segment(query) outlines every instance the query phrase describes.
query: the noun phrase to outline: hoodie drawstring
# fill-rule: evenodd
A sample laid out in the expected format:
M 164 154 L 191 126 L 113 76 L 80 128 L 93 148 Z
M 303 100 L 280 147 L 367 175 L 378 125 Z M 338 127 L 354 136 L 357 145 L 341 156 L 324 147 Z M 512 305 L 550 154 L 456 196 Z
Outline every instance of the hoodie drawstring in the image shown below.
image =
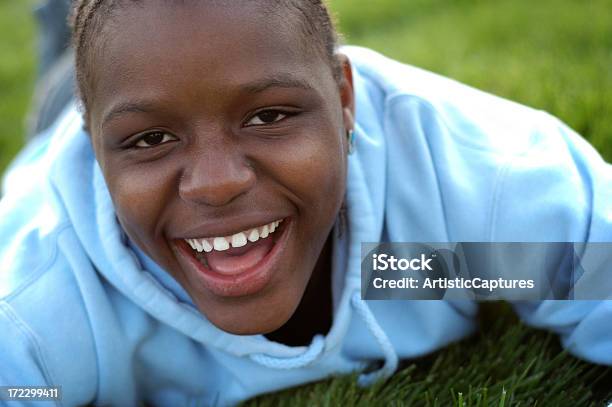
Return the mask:
M 358 384 L 363 387 L 368 386 L 381 379 L 386 379 L 392 375 L 396 370 L 398 365 L 398 356 L 393 347 L 389 339 L 376 320 L 366 302 L 362 300 L 359 291 L 352 296 L 352 304 L 355 309 L 357 314 L 361 317 L 381 348 L 385 357 L 384 365 L 378 370 L 365 374 L 361 374 L 358 380 Z
M 381 379 L 385 379 L 389 377 L 396 371 L 398 364 L 398 356 L 393 347 L 389 339 L 376 320 L 373 314 L 365 301 L 361 300 L 360 293 L 356 292 L 352 297 L 351 303 L 356 313 L 365 323 L 369 331 L 373 335 L 383 352 L 385 359 L 383 366 L 378 370 L 365 374 L 361 374 L 358 380 L 358 384 L 363 387 L 368 386 Z M 275 357 L 264 354 L 253 354 L 249 356 L 251 360 L 265 367 L 277 369 L 295 369 L 304 367 L 312 363 L 323 353 L 325 342 L 322 335 L 316 335 L 311 344 L 305 352 L 298 356 L 284 358 L 280 357 Z
M 278 369 L 294 369 L 306 366 L 313 362 L 324 350 L 324 338 L 320 335 L 316 335 L 308 349 L 302 354 L 296 357 L 284 358 L 274 357 L 263 354 L 255 354 L 249 355 L 250 359 L 266 367 Z

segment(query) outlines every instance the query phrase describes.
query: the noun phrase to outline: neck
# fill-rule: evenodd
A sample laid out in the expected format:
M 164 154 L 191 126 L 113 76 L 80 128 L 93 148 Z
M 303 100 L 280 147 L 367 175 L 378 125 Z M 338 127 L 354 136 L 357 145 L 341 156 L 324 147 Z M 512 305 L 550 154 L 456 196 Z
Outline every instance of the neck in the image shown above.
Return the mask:
M 292 317 L 281 327 L 275 331 L 265 335 L 268 339 L 291 346 L 308 346 L 315 334 L 326 334 L 331 327 L 332 321 L 331 269 L 332 239 L 330 234 L 316 264 L 301 301 Z

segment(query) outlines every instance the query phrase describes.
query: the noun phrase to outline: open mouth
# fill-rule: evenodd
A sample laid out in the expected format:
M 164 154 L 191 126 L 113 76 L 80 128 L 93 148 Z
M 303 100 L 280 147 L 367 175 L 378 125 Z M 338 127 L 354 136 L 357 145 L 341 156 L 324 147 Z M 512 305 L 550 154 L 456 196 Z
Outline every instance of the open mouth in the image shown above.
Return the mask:
M 278 219 L 267 224 L 255 227 L 227 236 L 183 239 L 179 245 L 179 251 L 186 256 L 190 266 L 196 268 L 198 276 L 208 289 L 221 296 L 239 296 L 251 294 L 263 288 L 271 278 L 273 265 L 284 243 L 289 219 Z
M 282 220 L 278 220 L 268 224 L 237 233 L 231 236 L 200 239 L 185 239 L 194 252 L 195 257 L 207 267 L 213 271 L 225 275 L 234 275 L 239 274 L 254 266 L 265 257 L 270 250 L 274 243 L 275 232 L 279 227 Z

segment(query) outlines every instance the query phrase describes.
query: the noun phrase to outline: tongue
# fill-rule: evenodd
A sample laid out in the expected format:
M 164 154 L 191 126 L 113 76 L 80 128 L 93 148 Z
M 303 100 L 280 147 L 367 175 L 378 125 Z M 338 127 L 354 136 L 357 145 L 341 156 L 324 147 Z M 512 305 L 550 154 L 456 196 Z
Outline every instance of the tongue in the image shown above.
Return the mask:
M 254 243 L 249 243 L 244 247 L 237 249 L 231 249 L 222 252 L 214 251 L 206 254 L 206 258 L 208 265 L 211 270 L 224 275 L 232 275 L 239 274 L 253 267 L 265 257 L 271 249 L 274 244 L 273 239 L 272 238 L 261 239 Z

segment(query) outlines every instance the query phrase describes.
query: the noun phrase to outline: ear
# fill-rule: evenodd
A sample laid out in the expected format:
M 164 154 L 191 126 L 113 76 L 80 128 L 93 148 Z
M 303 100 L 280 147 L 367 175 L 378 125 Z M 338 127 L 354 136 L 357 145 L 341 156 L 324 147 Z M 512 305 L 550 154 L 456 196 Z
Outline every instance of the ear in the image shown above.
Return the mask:
M 355 102 L 352 68 L 349 58 L 345 54 L 339 53 L 335 56 L 337 57 L 341 67 L 341 76 L 339 84 L 339 88 L 343 113 L 344 128 L 347 130 L 354 130 Z

